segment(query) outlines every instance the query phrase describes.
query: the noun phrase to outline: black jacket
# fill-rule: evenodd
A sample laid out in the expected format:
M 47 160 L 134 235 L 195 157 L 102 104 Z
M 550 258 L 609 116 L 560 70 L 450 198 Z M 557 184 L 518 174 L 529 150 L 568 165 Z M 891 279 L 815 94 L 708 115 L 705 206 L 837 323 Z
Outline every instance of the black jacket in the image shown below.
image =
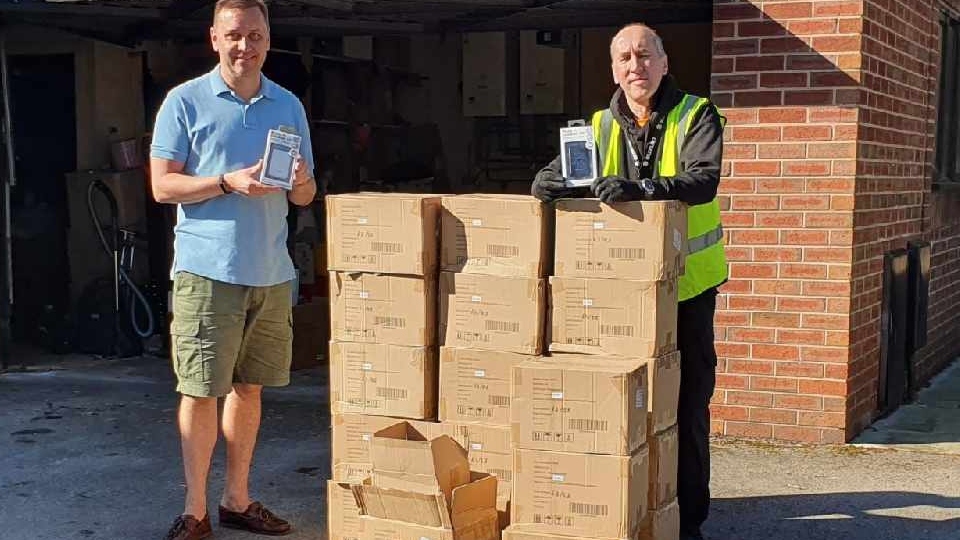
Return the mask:
M 679 200 L 691 205 L 703 204 L 712 201 L 716 196 L 719 185 L 722 155 L 723 133 L 720 114 L 711 103 L 700 109 L 693 118 L 679 157 L 680 163 L 678 174 L 672 177 L 659 177 L 655 166 L 653 180 L 658 182 L 664 187 L 659 198 Z M 666 75 L 652 100 L 654 104 L 650 117 L 644 127 L 638 126 L 634 115 L 627 105 L 621 89 L 617 89 L 610 102 L 610 108 L 614 118 L 620 124 L 622 136 L 627 138 L 638 152 L 645 148 L 649 135 L 649 127 L 655 125 L 660 115 L 666 115 L 680 102 L 684 95 L 671 75 Z M 626 159 L 631 153 L 625 147 L 623 153 L 628 177 L 633 180 L 640 180 L 632 159 Z M 559 156 L 537 174 L 548 171 L 562 175 L 561 157 Z M 658 147 L 657 156 L 661 155 Z M 588 196 L 584 189 L 583 196 Z

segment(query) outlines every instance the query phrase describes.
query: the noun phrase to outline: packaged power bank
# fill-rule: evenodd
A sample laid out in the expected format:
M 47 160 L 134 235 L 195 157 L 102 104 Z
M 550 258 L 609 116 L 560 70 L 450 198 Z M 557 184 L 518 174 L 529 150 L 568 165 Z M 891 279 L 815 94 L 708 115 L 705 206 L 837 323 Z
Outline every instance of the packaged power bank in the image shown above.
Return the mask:
M 266 145 L 260 179 L 261 183 L 282 188 L 286 190 L 292 190 L 294 172 L 301 142 L 301 137 L 287 128 L 282 128 L 269 130 Z
M 566 185 L 573 187 L 590 186 L 597 176 L 597 160 L 595 154 L 596 148 L 592 126 L 579 125 L 560 128 L 562 172 Z

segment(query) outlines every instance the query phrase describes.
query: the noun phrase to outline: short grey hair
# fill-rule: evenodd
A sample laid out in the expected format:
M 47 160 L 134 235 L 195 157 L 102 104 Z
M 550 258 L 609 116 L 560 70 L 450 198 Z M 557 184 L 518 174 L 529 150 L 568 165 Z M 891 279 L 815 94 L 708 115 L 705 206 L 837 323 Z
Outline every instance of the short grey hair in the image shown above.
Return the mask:
M 637 22 L 638 23 L 632 23 L 625 25 L 618 30 L 611 39 L 610 44 L 611 55 L 612 57 L 613 44 L 617 37 L 625 30 L 632 28 L 643 28 L 647 30 L 652 34 L 655 48 L 660 57 L 667 55 L 662 40 L 655 30 L 646 24 Z

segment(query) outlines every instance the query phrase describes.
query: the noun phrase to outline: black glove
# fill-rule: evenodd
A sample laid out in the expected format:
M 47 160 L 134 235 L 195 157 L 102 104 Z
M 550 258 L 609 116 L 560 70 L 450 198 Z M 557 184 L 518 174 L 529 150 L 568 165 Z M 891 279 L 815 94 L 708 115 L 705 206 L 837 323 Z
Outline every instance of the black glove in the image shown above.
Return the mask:
M 549 203 L 561 198 L 569 197 L 574 194 L 576 188 L 567 186 L 562 176 L 556 172 L 546 169 L 539 172 L 536 176 L 531 188 L 531 194 L 542 202 Z
M 659 200 L 665 198 L 666 191 L 663 185 L 658 182 L 647 179 L 636 181 L 617 176 L 607 176 L 596 179 L 591 187 L 591 191 L 603 202 L 607 204 L 637 200 Z

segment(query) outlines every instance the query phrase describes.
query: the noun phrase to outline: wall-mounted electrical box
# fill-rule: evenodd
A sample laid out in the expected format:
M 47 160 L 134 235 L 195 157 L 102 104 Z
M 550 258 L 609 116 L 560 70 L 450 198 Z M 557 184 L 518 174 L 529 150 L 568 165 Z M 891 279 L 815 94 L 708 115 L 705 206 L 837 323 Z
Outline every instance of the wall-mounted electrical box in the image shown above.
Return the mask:
M 506 40 L 504 32 L 480 32 L 478 33 L 464 33 L 462 39 L 462 61 L 463 111 L 464 116 L 506 116 Z

